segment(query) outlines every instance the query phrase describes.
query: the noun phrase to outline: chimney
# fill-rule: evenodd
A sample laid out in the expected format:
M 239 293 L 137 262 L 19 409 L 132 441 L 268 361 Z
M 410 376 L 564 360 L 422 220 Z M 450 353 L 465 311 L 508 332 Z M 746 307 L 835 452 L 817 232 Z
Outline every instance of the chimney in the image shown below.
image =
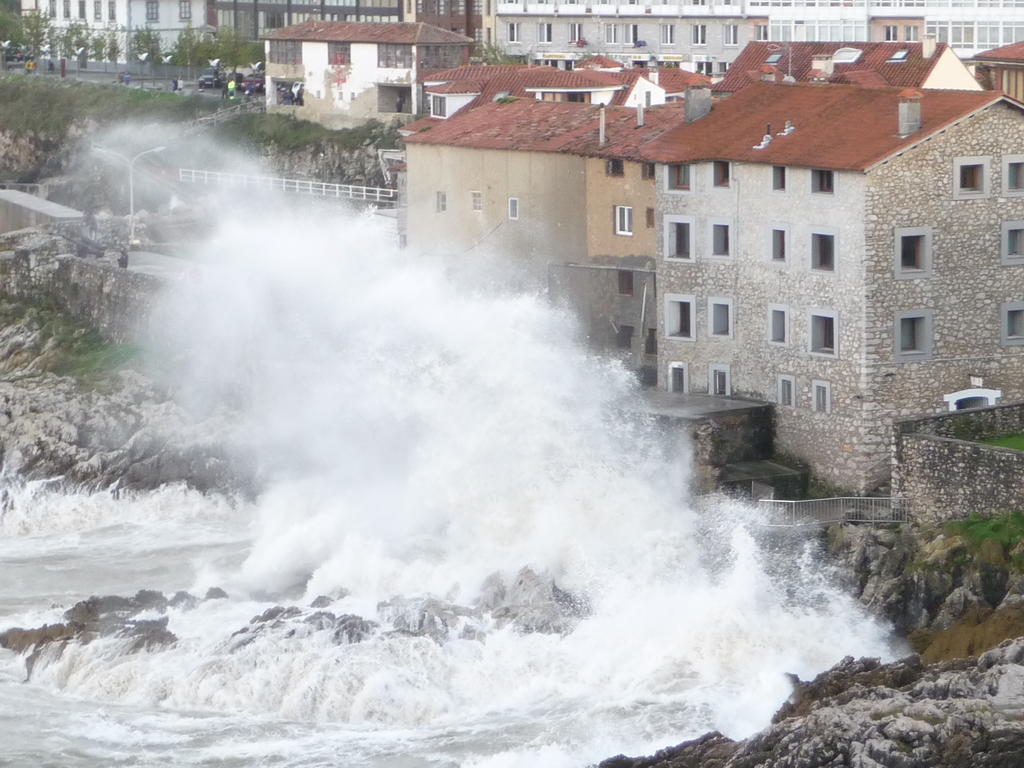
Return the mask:
M 700 119 L 706 115 L 711 111 L 712 101 L 710 87 L 695 85 L 689 87 L 686 92 L 684 106 L 685 122 L 690 123 Z
M 820 70 L 827 77 L 831 77 L 834 72 L 834 61 L 831 54 L 813 55 L 812 58 L 812 69 Z
M 655 84 L 659 84 L 659 70 L 656 68 L 652 69 L 649 69 L 647 73 L 647 77 L 651 82 Z
M 760 70 L 761 74 L 760 79 L 765 82 L 776 82 L 778 71 L 774 66 L 768 65 L 763 65 Z
M 645 123 L 645 119 L 644 108 L 643 104 L 638 104 L 636 113 L 637 127 L 643 127 Z
M 935 54 L 936 46 L 936 40 L 935 35 L 925 35 L 922 40 L 922 57 L 927 60 L 931 58 Z
M 606 144 L 606 114 L 605 107 L 601 106 L 599 114 L 599 146 L 602 147 Z
M 921 129 L 921 92 L 914 89 L 906 89 L 899 94 L 898 113 L 898 135 L 902 138 L 917 132 Z

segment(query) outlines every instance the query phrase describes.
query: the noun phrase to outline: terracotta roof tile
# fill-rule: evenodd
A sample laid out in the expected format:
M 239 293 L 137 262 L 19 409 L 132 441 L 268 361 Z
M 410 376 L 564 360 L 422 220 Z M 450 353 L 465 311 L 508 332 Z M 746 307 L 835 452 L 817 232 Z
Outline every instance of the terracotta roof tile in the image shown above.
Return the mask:
M 482 92 L 485 87 L 487 80 L 483 80 L 465 79 L 466 80 L 458 80 L 437 85 L 427 86 L 426 91 L 431 94 L 478 94 Z
M 574 65 L 576 69 L 624 69 L 623 64 L 617 60 L 601 55 L 592 55 L 576 61 Z
M 834 70 L 829 82 L 859 82 L 865 85 L 883 84 L 890 86 L 904 86 L 921 87 L 930 74 L 939 58 L 948 46 L 943 43 L 937 44 L 934 54 L 928 59 L 922 57 L 922 43 L 814 42 L 773 43 L 750 42 L 744 49 L 730 67 L 725 77 L 713 86 L 715 92 L 734 93 L 748 86 L 760 77 L 750 75 L 764 65 L 771 54 L 780 54 L 780 58 L 771 64 L 781 73 L 791 74 L 797 82 L 809 81 L 814 56 L 831 55 L 841 48 L 855 48 L 863 52 L 855 62 L 833 64 Z M 892 55 L 901 50 L 908 50 L 906 59 L 896 62 L 891 61 Z M 854 73 L 873 72 L 874 76 Z
M 433 72 L 426 78 L 425 83 L 440 83 L 465 79 L 480 79 L 487 78 L 500 74 L 522 70 L 525 65 L 464 65 L 450 69 Z
M 669 94 L 677 94 L 685 92 L 691 85 L 711 85 L 711 79 L 701 74 L 686 71 L 680 68 L 665 67 L 657 69 L 658 84 Z
M 973 57 L 976 60 L 991 60 L 1013 62 L 1024 62 L 1024 41 L 988 50 L 978 54 Z
M 643 148 L 639 154 L 650 161 L 685 163 L 718 159 L 843 170 L 864 170 L 946 126 L 1000 100 L 1020 106 L 994 91 L 961 91 L 927 90 L 921 98 L 922 130 L 902 139 L 897 134 L 898 104 L 903 88 L 866 88 L 844 85 L 755 83 L 726 99 L 715 102 L 709 115 L 691 123 L 677 126 Z M 755 150 L 770 123 L 774 139 L 765 149 Z M 788 136 L 777 135 L 788 120 L 796 127 Z
M 303 23 L 278 29 L 266 35 L 266 39 L 279 40 L 300 40 L 338 42 L 400 44 L 457 44 L 466 45 L 474 43 L 473 39 L 441 28 L 421 23 L 404 22 L 386 23 L 367 23 L 308 21 Z

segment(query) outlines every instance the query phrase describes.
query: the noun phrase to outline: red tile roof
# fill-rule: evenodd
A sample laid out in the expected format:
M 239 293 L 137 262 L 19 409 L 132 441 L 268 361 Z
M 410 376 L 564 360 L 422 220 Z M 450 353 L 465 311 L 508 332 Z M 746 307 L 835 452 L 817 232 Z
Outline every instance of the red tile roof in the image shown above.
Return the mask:
M 404 140 L 409 144 L 443 145 L 468 148 L 522 151 L 559 152 L 589 156 L 639 159 L 640 147 L 660 136 L 682 119 L 682 104 L 671 104 L 645 109 L 645 125 L 637 127 L 637 109 L 606 107 L 606 142 L 602 147 L 599 143 L 599 107 L 585 104 L 544 102 L 524 99 L 506 103 L 494 102 L 435 123 Z
M 592 55 L 576 61 L 574 65 L 575 69 L 624 69 L 623 64 L 618 61 L 602 55 Z
M 403 22 L 389 23 L 367 23 L 308 21 L 303 23 L 278 29 L 266 35 L 266 39 L 279 40 L 299 40 L 337 42 L 401 44 L 452 44 L 469 45 L 474 43 L 473 39 L 450 31 L 422 23 Z
M 780 54 L 781 58 L 771 64 L 783 75 L 791 74 L 797 82 L 809 81 L 814 56 L 832 55 L 841 48 L 860 49 L 862 53 L 855 62 L 847 63 L 835 63 L 830 82 L 860 82 L 864 84 L 879 82 L 885 85 L 921 87 L 932 71 L 941 54 L 949 47 L 943 43 L 937 44 L 934 54 L 928 59 L 922 57 L 922 43 L 816 42 L 771 43 L 750 42 L 744 49 L 730 67 L 725 77 L 712 87 L 715 92 L 734 93 L 761 79 L 760 69 L 771 54 Z M 909 51 L 906 59 L 898 62 L 890 62 L 892 55 L 901 50 Z M 877 78 L 863 74 L 853 75 L 862 72 L 872 72 Z
M 974 60 L 989 61 L 1024 62 L 1024 42 L 1018 42 L 1012 44 L 988 50 L 974 56 Z
M 669 94 L 677 94 L 685 92 L 687 88 L 693 85 L 711 85 L 711 79 L 701 74 L 686 71 L 680 68 L 665 67 L 657 69 L 658 84 Z
M 867 88 L 843 85 L 807 84 L 774 84 L 758 82 L 725 99 L 714 103 L 710 114 L 692 123 L 678 125 L 646 146 L 638 154 L 654 162 L 683 163 L 718 159 L 843 170 L 866 170 L 882 160 L 918 142 L 942 128 L 1000 100 L 1020 108 L 1024 106 L 992 91 L 959 91 L 929 90 L 921 93 L 922 129 L 902 139 L 897 135 L 898 103 L 905 88 Z M 752 148 L 760 143 L 768 124 L 774 140 L 764 150 Z M 795 128 L 789 135 L 779 136 L 788 120 Z
M 487 80 L 466 79 L 464 80 L 458 80 L 437 85 L 427 87 L 427 92 L 431 94 L 480 94 L 486 86 Z
M 515 65 L 464 65 L 450 69 L 433 72 L 425 78 L 425 82 L 432 83 L 441 83 L 465 79 L 482 79 L 489 78 L 498 74 L 503 74 L 524 69 L 524 65 L 517 64 Z
M 428 115 L 399 127 L 399 132 L 404 136 L 408 136 L 416 133 L 420 131 L 434 126 L 444 122 L 444 118 L 435 117 Z

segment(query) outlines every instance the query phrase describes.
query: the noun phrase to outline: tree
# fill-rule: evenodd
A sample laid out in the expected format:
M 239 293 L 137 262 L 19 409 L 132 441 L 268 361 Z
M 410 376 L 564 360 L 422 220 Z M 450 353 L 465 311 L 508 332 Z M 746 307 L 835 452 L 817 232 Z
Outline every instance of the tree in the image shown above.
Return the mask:
M 203 62 L 200 56 L 204 41 L 202 36 L 190 24 L 180 32 L 172 52 L 172 62 L 177 66 L 183 66 L 188 68 L 188 78 L 192 78 L 192 68 Z
M 110 61 L 116 64 L 118 62 L 122 49 L 122 42 L 123 29 L 117 25 L 110 25 L 107 30 L 104 37 L 106 58 Z
M 148 62 L 152 65 L 159 63 L 162 41 L 159 33 L 148 26 L 136 29 L 131 39 L 131 51 L 138 58 Z
M 263 59 L 262 44 L 247 40 L 236 30 L 230 27 L 221 27 L 217 33 L 215 58 L 219 58 L 223 66 L 231 70 L 238 69 L 241 65 Z
M 497 43 L 479 43 L 476 48 L 475 55 L 482 63 L 490 65 L 495 65 L 516 64 L 521 63 L 521 59 L 514 57 L 509 54 Z
M 13 13 L 5 8 L 0 8 L 0 42 L 11 40 L 12 48 L 23 44 L 23 31 L 21 19 L 16 13 Z
M 24 43 L 34 55 L 38 55 L 48 39 L 51 27 L 49 17 L 37 11 L 26 14 L 22 17 L 22 31 Z
M 97 32 L 91 35 L 88 45 L 89 52 L 89 56 L 94 62 L 105 61 L 106 47 L 106 38 L 102 32 Z M 104 71 L 106 71 L 106 64 L 104 64 Z
M 60 55 L 67 59 L 78 58 L 76 51 L 83 48 L 87 48 L 90 34 L 87 26 L 83 22 L 75 21 L 66 28 L 61 40 Z

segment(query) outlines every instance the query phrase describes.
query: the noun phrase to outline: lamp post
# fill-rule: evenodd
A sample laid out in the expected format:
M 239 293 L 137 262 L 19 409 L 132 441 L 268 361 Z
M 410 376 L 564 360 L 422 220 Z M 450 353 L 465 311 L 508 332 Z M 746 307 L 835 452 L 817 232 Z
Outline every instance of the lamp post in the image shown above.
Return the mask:
M 167 146 L 160 146 L 154 147 L 141 151 L 130 158 L 115 151 L 105 147 L 93 145 L 94 149 L 108 153 L 118 158 L 127 163 L 129 172 L 129 225 L 128 242 L 129 246 L 134 243 L 134 230 L 135 222 L 134 215 L 135 211 L 134 202 L 134 166 L 137 160 L 146 155 L 161 152 L 165 150 Z

